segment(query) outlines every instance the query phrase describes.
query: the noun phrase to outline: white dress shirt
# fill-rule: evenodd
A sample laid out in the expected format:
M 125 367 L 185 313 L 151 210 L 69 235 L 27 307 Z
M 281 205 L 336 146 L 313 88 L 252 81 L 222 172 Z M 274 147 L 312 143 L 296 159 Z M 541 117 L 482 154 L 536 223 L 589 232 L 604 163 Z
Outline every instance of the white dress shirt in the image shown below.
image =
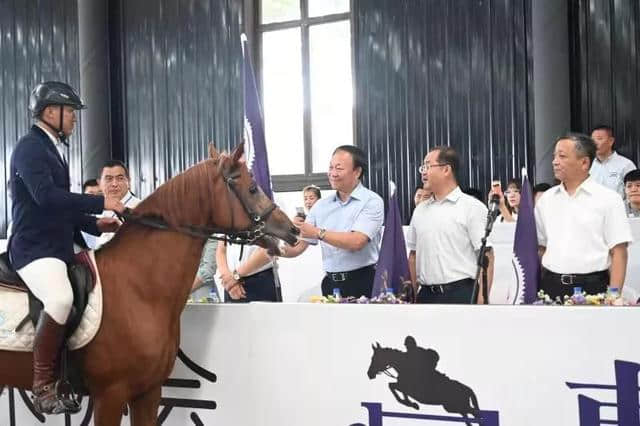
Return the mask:
M 484 235 L 488 210 L 484 204 L 473 197 L 464 193 L 457 187 L 442 200 L 438 201 L 433 197 L 419 204 L 415 209 L 410 223 L 406 241 L 409 249 L 416 252 L 416 273 L 417 279 L 420 283 L 429 285 L 444 284 L 468 278 L 475 279 L 477 267 L 477 252 L 481 246 L 481 240 Z
M 57 150 L 62 161 L 65 165 L 68 165 L 65 152 L 66 150 L 64 144 L 60 141 L 58 137 L 53 135 L 49 130 L 42 126 L 36 123 L 36 124 L 40 129 L 44 131 L 53 143 L 56 149 Z
M 626 173 L 637 168 L 632 161 L 625 157 L 620 155 L 613 151 L 611 155 L 602 162 L 596 157 L 593 162 L 590 170 L 590 174 L 596 182 L 604 186 L 617 192 L 621 197 L 625 197 L 623 180 Z
M 134 208 L 142 201 L 136 197 L 128 190 L 124 197 L 120 200 L 123 205 L 127 208 Z M 95 242 L 94 250 L 100 248 L 114 237 L 115 233 L 105 232 L 100 235 Z M 109 217 L 113 218 L 117 217 L 116 213 L 110 210 L 105 210 L 100 217 Z M 85 242 L 87 238 L 85 235 Z M 86 243 L 89 245 L 89 242 Z
M 583 274 L 607 270 L 611 262 L 609 250 L 618 244 L 632 241 L 632 236 L 623 201 L 615 192 L 595 182 L 590 176 L 577 189 L 573 196 L 569 195 L 562 184 L 555 186 L 544 193 L 537 202 L 535 210 L 538 244 L 547 248 L 542 258 L 543 267 L 553 272 L 563 274 Z

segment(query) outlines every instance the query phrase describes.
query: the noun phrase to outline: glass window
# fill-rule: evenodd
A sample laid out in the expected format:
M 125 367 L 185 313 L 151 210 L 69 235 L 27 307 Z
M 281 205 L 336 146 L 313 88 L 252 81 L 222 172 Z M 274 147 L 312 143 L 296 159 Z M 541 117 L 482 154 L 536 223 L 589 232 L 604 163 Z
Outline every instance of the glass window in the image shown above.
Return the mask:
M 261 0 L 261 23 L 263 24 L 288 21 L 300 19 L 300 0 Z
M 349 12 L 349 0 L 308 0 L 309 16 L 312 17 Z
M 309 28 L 310 48 L 310 87 L 313 173 L 325 172 L 332 152 L 338 145 L 353 144 L 352 115 L 353 94 L 351 68 L 351 37 L 349 21 L 340 21 L 333 23 L 314 25 Z
M 285 30 L 271 31 L 263 33 L 263 72 L 265 135 L 267 146 L 269 166 L 271 175 L 294 174 L 304 174 L 303 111 L 303 100 L 301 54 L 301 31 L 299 27 Z

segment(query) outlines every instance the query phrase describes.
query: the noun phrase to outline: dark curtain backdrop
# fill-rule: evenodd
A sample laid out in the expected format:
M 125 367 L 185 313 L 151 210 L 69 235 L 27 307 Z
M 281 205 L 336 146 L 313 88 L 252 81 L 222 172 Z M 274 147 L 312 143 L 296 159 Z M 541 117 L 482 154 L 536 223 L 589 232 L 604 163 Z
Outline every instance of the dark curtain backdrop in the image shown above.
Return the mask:
M 530 0 L 468 0 L 462 1 L 440 0 L 353 0 L 353 17 L 357 144 L 368 152 L 371 169 L 369 181 L 371 188 L 386 198 L 389 179 L 396 182 L 404 220 L 409 221 L 414 189 L 420 178 L 417 170 L 429 148 L 439 145 L 450 145 L 460 153 L 462 165 L 459 175 L 460 185 L 475 187 L 486 193 L 492 178 L 507 179 L 520 176 L 521 167 L 528 167 L 530 177 L 534 178 L 533 106 L 529 90 L 532 77 L 530 42 Z
M 18 139 L 26 133 L 32 122 L 28 109 L 28 100 L 30 92 L 39 82 L 47 80 L 59 80 L 67 82 L 79 90 L 78 27 L 77 0 L 0 0 L 0 139 L 2 160 L 0 164 L 5 183 L 8 179 L 10 156 Z M 80 126 L 79 120 L 74 135 L 70 140 L 70 151 L 69 160 L 72 186 L 72 190 L 80 191 L 82 182 L 82 150 Z M 0 185 L 0 235 L 6 235 L 7 224 L 10 219 L 10 200 L 7 193 L 6 185 Z
M 227 149 L 242 141 L 242 58 L 240 41 L 242 4 L 241 0 L 162 0 L 151 2 L 144 0 L 112 0 L 110 7 L 112 112 L 113 148 L 114 156 L 126 159 L 130 169 L 132 188 L 144 197 L 166 180 L 206 157 L 208 141 L 214 141 L 219 149 Z
M 571 25 L 572 95 L 572 127 L 577 131 L 589 132 L 592 127 L 599 124 L 611 124 L 615 129 L 617 150 L 637 163 L 640 158 L 640 64 L 639 56 L 640 34 L 640 0 L 570 0 Z

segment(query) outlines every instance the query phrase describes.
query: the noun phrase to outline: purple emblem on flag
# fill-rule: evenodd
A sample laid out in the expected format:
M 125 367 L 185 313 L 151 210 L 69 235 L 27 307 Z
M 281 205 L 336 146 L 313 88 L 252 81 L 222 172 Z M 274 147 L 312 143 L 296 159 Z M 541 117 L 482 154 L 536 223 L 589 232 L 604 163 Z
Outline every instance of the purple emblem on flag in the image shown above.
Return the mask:
M 538 254 L 538 245 L 536 227 L 534 212 L 534 204 L 526 169 L 522 169 L 522 174 L 523 177 L 522 182 L 521 199 L 519 208 L 514 241 L 513 254 L 513 264 L 515 269 L 517 282 L 517 296 L 514 303 L 521 304 L 528 304 L 532 303 L 536 300 L 540 273 L 540 262 Z
M 388 289 L 392 289 L 396 295 L 402 287 L 402 282 L 410 280 L 409 268 L 405 242 L 399 208 L 395 189 L 395 185 L 391 182 L 391 189 L 382 242 L 373 285 L 371 297 L 376 297 Z
M 248 168 L 253 172 L 256 181 L 266 195 L 273 200 L 273 196 L 268 161 L 265 138 L 263 117 L 259 99 L 257 89 L 250 53 L 246 37 L 243 33 L 242 40 L 244 63 L 244 128 L 245 150 Z

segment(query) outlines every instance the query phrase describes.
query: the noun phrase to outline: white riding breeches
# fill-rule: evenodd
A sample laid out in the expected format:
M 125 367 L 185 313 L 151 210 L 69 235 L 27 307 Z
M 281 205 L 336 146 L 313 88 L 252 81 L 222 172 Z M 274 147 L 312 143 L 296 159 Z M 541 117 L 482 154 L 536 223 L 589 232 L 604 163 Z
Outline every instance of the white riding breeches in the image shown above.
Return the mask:
M 38 259 L 26 265 L 17 271 L 17 272 L 32 293 L 43 303 L 45 312 L 59 324 L 66 324 L 73 302 L 73 291 L 67 273 L 67 265 L 60 259 L 48 257 Z

